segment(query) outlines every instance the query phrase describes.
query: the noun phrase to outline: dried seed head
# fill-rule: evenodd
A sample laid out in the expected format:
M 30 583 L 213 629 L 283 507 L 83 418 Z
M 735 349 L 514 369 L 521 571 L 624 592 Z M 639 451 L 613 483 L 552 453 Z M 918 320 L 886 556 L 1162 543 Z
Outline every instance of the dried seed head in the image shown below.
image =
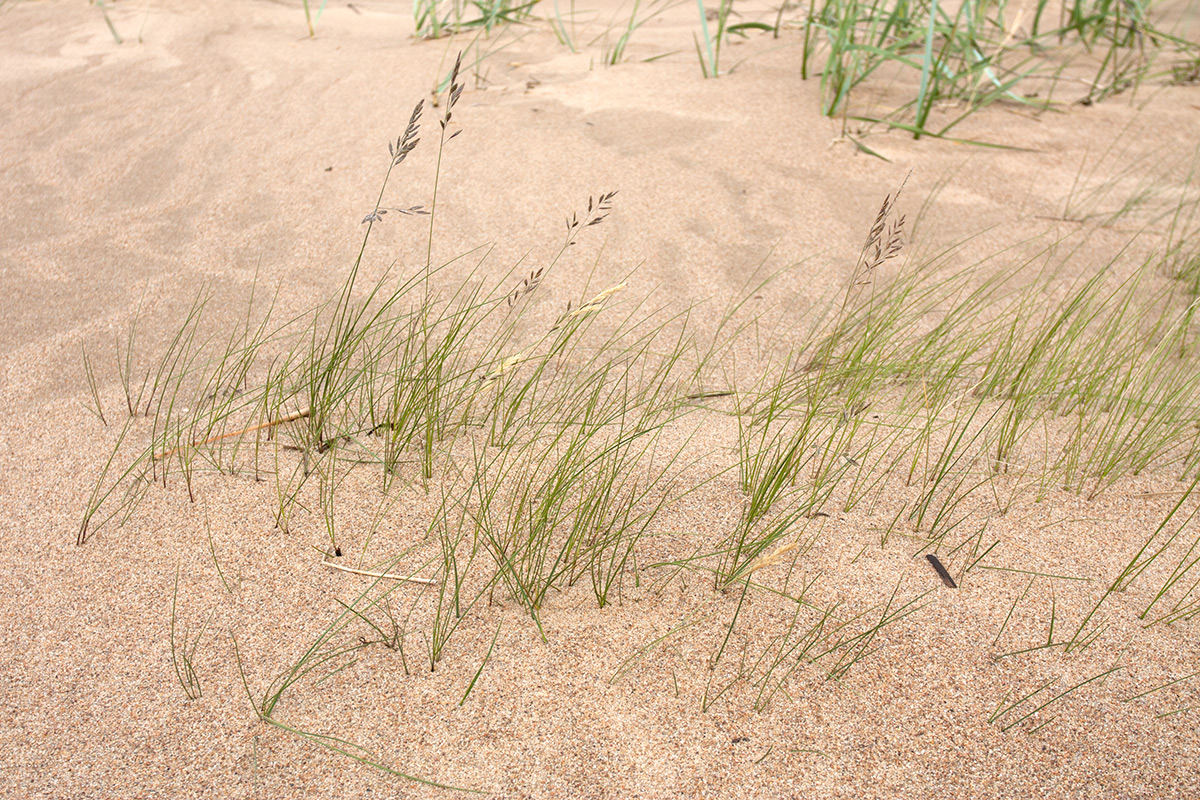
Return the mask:
M 440 122 L 443 131 L 452 119 L 453 110 L 463 91 L 463 87 L 458 81 L 462 60 L 462 51 L 460 51 L 457 57 L 456 62 L 451 72 L 447 101 L 444 115 Z
M 567 221 L 568 245 L 574 244 L 573 238 L 582 228 L 597 225 L 607 217 L 612 207 L 612 199 L 618 191 L 615 190 L 601 195 L 597 198 L 589 196 L 588 207 L 587 211 L 582 219 L 578 218 L 577 214 L 573 214 Z
M 571 320 L 576 319 L 600 308 L 609 297 L 625 289 L 627 284 L 623 282 L 602 291 L 586 303 L 572 310 L 569 302 L 566 310 L 551 329 L 551 332 L 556 332 Z
M 882 264 L 898 255 L 903 246 L 903 230 L 906 219 L 903 215 L 889 225 L 888 220 L 894 209 L 896 203 L 908 180 L 907 175 L 900 187 L 893 193 L 886 196 L 874 221 L 861 251 L 856 272 L 855 285 L 863 285 L 870 282 L 871 274 Z
M 400 164 L 411 151 L 415 148 L 419 141 L 417 136 L 419 129 L 419 121 L 423 108 L 423 100 L 417 103 L 412 113 L 408 124 L 403 134 L 398 137 L 394 147 L 389 142 L 389 152 L 392 157 L 393 166 Z

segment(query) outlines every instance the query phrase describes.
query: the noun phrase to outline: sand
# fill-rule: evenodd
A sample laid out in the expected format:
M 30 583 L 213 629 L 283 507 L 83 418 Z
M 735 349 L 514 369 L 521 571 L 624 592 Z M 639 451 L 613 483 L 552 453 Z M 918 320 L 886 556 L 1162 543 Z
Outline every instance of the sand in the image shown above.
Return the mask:
M 0 793 L 10 797 L 426 797 L 452 794 L 378 771 L 257 718 L 232 650 L 235 637 L 248 684 L 256 695 L 300 657 L 367 580 L 321 567 L 318 550 L 328 544 L 320 514 L 299 514 L 286 534 L 275 526 L 271 483 L 201 474 L 192 503 L 181 481 L 152 489 L 132 517 L 75 546 L 80 517 L 122 424 L 115 348 L 138 308 L 141 363 L 161 353 L 202 287 L 208 289 L 214 330 L 242 315 L 252 286 L 278 288 L 277 314 L 298 314 L 335 293 L 353 260 L 388 157 L 383 153 L 470 37 L 417 42 L 404 4 L 330 2 L 310 40 L 298 2 L 112 2 L 108 10 L 125 43 L 116 46 L 97 7 L 56 0 L 0 6 L 0 231 L 0 504 L 5 535 L 0 598 Z M 1081 579 L 1036 582 L 999 638 L 1006 613 L 1029 582 L 1021 572 L 974 571 L 958 590 L 946 589 L 909 539 L 877 546 L 892 511 L 829 512 L 816 545 L 797 563 L 816 603 L 866 610 L 896 597 L 920 609 L 881 631 L 870 654 L 835 681 L 816 668 L 799 670 L 764 710 L 735 668 L 776 631 L 782 607 L 755 593 L 719 667 L 707 669 L 739 598 L 698 575 L 670 580 L 648 568 L 603 610 L 585 587 L 552 597 L 541 615 L 545 638 L 509 597 L 471 610 L 432 673 L 416 633 L 404 656 L 376 645 L 331 678 L 306 680 L 281 699 L 275 718 L 290 726 L 354 742 L 396 770 L 496 797 L 1200 797 L 1200 740 L 1194 726 L 1200 679 L 1122 702 L 1199 668 L 1196 620 L 1146 629 L 1137 618 L 1145 593 L 1112 599 L 1103 638 L 1080 653 L 1045 650 L 997 660 L 995 656 L 1043 643 L 1052 608 L 1060 626 L 1076 625 L 1178 498 L 1177 473 L 1149 470 L 1090 501 L 1062 491 L 1022 496 L 987 532 L 1002 543 L 987 563 Z M 583 242 L 578 260 L 546 286 L 548 318 L 585 288 L 629 277 L 626 292 L 663 306 L 728 302 L 761 263 L 772 269 L 803 261 L 773 284 L 763 305 L 808 308 L 842 284 L 881 200 L 908 178 L 901 205 L 912 215 L 934 193 L 922 226 L 929 247 L 977 234 L 961 256 L 964 265 L 1042 230 L 1056 232 L 1075 183 L 1112 188 L 1093 202 L 1099 214 L 1148 184 L 1176 192 L 1185 182 L 1200 123 L 1197 89 L 1148 85 L 1134 96 L 1037 115 L 997 105 L 968 119 L 954 134 L 1012 146 L 989 149 L 875 129 L 861 139 L 888 161 L 858 152 L 838 121 L 820 117 L 818 80 L 799 81 L 796 33 L 729 46 L 730 74 L 705 81 L 693 55 L 694 7 L 674 7 L 634 33 L 621 65 L 603 65 L 605 21 L 622 10 L 605 0 L 578 55 L 558 44 L 545 22 L 496 34 L 485 61 L 469 69 L 455 119 L 464 132 L 446 147 L 434 261 L 489 246 L 488 270 L 544 262 L 561 242 L 563 218 L 602 192 L 619 189 L 612 215 Z M 687 536 L 717 536 L 736 519 L 741 500 L 731 474 L 671 507 L 641 561 L 682 556 Z M 365 273 L 425 261 L 424 219 L 391 219 L 379 228 Z M 414 488 L 393 505 L 375 536 L 380 553 L 420 539 L 431 504 Z M 1053 679 L 1065 688 L 1120 666 L 1009 731 L 988 720 L 999 707 Z M 187 700 L 172 666 L 169 622 L 178 573 L 177 620 L 193 635 L 208 621 L 195 655 L 203 697 Z M 427 109 L 425 142 L 393 177 L 396 202 L 428 203 L 435 127 Z M 348 549 L 361 548 L 379 497 L 372 479 L 353 477 L 340 523 Z M 1074 262 L 1083 275 L 1142 223 L 1097 228 Z M 719 464 L 736 440 L 736 424 L 714 414 L 695 442 Z M 91 354 L 110 425 L 92 415 L 81 350 Z M 719 614 L 628 660 L 702 608 Z M 214 570 L 209 536 L 234 593 Z M 496 637 L 467 701 L 459 702 Z

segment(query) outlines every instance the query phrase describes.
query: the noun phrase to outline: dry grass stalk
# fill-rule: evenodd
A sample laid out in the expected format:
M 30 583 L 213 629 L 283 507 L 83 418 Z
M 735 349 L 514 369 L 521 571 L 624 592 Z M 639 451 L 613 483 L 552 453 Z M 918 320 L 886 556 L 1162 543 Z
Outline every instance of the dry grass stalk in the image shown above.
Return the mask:
M 558 319 L 548 333 L 554 333 L 560 330 L 570 321 L 600 308 L 609 297 L 626 288 L 627 283 L 621 283 L 602 291 L 586 303 L 574 309 L 569 308 Z M 524 348 L 516 354 L 503 360 L 497 368 L 480 379 L 483 383 L 489 383 L 498 379 L 529 358 L 537 343 L 535 343 Z M 527 291 L 532 291 L 536 286 L 535 282 Z M 541 270 L 536 272 L 539 282 Z M 520 288 L 516 291 L 526 291 Z
M 551 329 L 552 333 L 557 331 L 569 321 L 599 308 L 609 297 L 626 288 L 627 283 L 621 283 L 602 291 L 585 304 L 573 309 L 568 308 Z
M 799 545 L 799 541 L 794 541 L 786 545 L 782 546 L 771 553 L 760 557 L 750 564 L 748 568 L 742 573 L 742 577 L 748 577 L 755 572 L 779 562 L 789 553 L 796 549 Z
M 434 579 L 411 576 L 406 576 L 396 575 L 386 572 L 376 572 L 351 568 L 328 561 L 327 556 L 324 556 L 321 563 L 331 568 L 356 575 L 380 579 L 387 579 L 405 582 L 421 583 L 428 585 L 437 585 L 438 581 Z
M 481 380 L 483 382 L 492 382 L 498 379 L 526 360 L 536 345 L 530 345 L 520 351 L 516 354 L 505 359 L 501 363 L 495 370 L 484 376 Z
M 312 411 L 309 407 L 280 418 L 236 431 L 216 435 L 200 440 L 196 440 L 191 443 L 154 454 L 154 460 L 162 460 L 183 450 L 203 446 L 221 440 L 276 427 L 276 426 L 308 417 Z

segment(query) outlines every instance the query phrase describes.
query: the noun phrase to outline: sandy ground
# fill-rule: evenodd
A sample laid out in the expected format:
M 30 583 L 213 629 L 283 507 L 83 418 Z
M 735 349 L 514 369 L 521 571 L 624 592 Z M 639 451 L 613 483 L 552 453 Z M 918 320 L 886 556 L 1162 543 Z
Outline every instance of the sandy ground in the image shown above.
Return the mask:
M 113 2 L 109 10 L 126 43 L 116 46 L 96 7 L 53 0 L 0 6 L 0 402 L 0 500 L 5 538 L 0 560 L 0 792 L 9 797 L 417 797 L 449 794 L 381 773 L 258 720 L 245 694 L 231 644 L 236 635 L 250 687 L 257 693 L 297 659 L 365 582 L 319 566 L 323 522 L 303 514 L 286 534 L 274 528 L 269 484 L 202 475 L 193 504 L 180 484 L 154 490 L 128 522 L 75 546 L 80 514 L 117 433 L 88 413 L 81 347 L 94 356 L 103 400 L 120 407 L 114 348 L 140 303 L 144 360 L 161 351 L 201 287 L 208 287 L 215 321 L 239 317 L 254 282 L 279 289 L 278 314 L 298 313 L 335 292 L 355 254 L 393 140 L 468 39 L 415 42 L 404 4 L 331 1 L 310 41 L 298 2 Z M 1173 477 L 1152 471 L 1088 502 L 1069 493 L 1022 499 L 989 530 L 1002 544 L 990 563 L 1088 579 L 1037 582 L 997 643 L 995 634 L 1028 580 L 1017 572 L 977 571 L 957 592 L 943 587 L 910 542 L 864 549 L 887 521 L 865 509 L 831 516 L 802 566 L 818 601 L 868 609 L 898 590 L 905 603 L 930 589 L 919 611 L 881 632 L 876 650 L 837 682 L 814 670 L 798 672 L 765 710 L 754 711 L 755 689 L 733 680 L 734 656 L 707 670 L 735 603 L 699 576 L 659 586 L 650 572 L 614 606 L 598 611 L 587 589 L 555 597 L 542 614 L 546 640 L 511 602 L 472 611 L 435 672 L 423 667 L 419 641 L 406 658 L 376 646 L 336 676 L 299 685 L 280 702 L 279 721 L 357 743 L 397 770 L 497 797 L 1200 797 L 1200 749 L 1194 714 L 1200 680 L 1121 702 L 1200 667 L 1196 621 L 1144 630 L 1133 614 L 1144 597 L 1114 599 L 1105 637 L 1081 654 L 1041 651 L 997 661 L 995 655 L 1044 642 L 1052 602 L 1060 625 L 1074 625 L 1172 505 Z M 496 35 L 489 57 L 469 71 L 456 118 L 464 132 L 447 147 L 435 259 L 490 245 L 489 269 L 545 259 L 560 241 L 563 219 L 593 195 L 618 188 L 616 207 L 577 262 L 546 288 L 554 302 L 577 296 L 596 259 L 596 282 L 614 281 L 637 267 L 629 290 L 665 304 L 728 300 L 758 265 L 804 264 L 781 277 L 764 301 L 807 307 L 840 285 L 882 198 L 911 174 L 904 196 L 910 214 L 941 185 L 922 226 L 931 247 L 980 232 L 963 259 L 978 258 L 1057 222 L 1077 180 L 1114 187 L 1093 209 L 1113 208 L 1141 186 L 1179 187 L 1200 132 L 1198 90 L 1147 86 L 1135 97 L 1037 116 L 995 106 L 955 131 L 1020 149 L 994 150 L 876 131 L 863 140 L 891 162 L 858 153 L 837 122 L 818 116 L 818 81 L 799 81 L 796 34 L 729 47 L 734 73 L 704 81 L 693 54 L 694 7 L 676 7 L 633 34 L 624 64 L 603 66 L 606 21 L 622 9 L 603 4 L 576 55 L 558 44 L 544 23 Z M 662 526 L 675 532 L 718 533 L 738 514 L 733 478 L 672 507 Z M 1116 665 L 1122 668 L 1007 733 L 987 720 L 998 706 L 1056 677 L 1067 688 Z M 209 620 L 195 659 L 204 697 L 187 701 L 172 669 L 169 628 L 175 570 L 180 569 L 178 617 L 193 632 Z M 389 220 L 365 269 L 378 276 L 389 264 L 424 263 L 423 221 Z M 380 528 L 381 547 L 398 547 L 425 529 L 426 502 L 415 491 L 397 503 Z M 393 179 L 403 202 L 426 203 L 434 164 L 427 141 Z M 730 652 L 761 648 L 780 609 L 755 595 Z M 612 681 L 629 658 L 703 606 L 723 614 L 667 640 Z M 1078 258 L 1086 269 L 1129 231 L 1098 229 Z M 726 422 L 707 427 L 697 444 L 720 454 L 737 430 Z M 351 544 L 359 544 L 375 504 L 341 521 Z M 503 619 L 493 652 L 466 703 L 458 704 Z M 210 556 L 208 533 L 236 592 L 226 593 Z M 705 712 L 704 696 L 733 683 Z

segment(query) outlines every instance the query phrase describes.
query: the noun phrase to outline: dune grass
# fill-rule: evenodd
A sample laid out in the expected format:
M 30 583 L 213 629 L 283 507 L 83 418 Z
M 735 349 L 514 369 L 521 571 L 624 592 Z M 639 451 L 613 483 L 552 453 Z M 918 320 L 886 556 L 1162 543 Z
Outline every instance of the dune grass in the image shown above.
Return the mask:
M 1173 33 L 1156 24 L 1151 4 L 1104 2 L 1039 3 L 1031 7 L 1011 7 L 1007 2 L 901 2 L 897 0 L 826 0 L 823 4 L 810 3 L 801 19 L 790 24 L 802 30 L 802 77 L 820 74 L 823 114 L 904 129 L 919 138 L 923 135 L 944 137 L 978 110 L 996 102 L 1033 111 L 1063 104 L 1056 96 L 1066 94 L 1066 101 L 1087 105 L 1138 89 L 1145 81 L 1179 82 L 1200 52 L 1195 29 Z M 880 116 L 852 108 L 854 91 L 871 79 L 899 81 L 913 92 L 910 98 Z M 935 113 L 939 105 L 952 109 L 947 113 Z
M 1093 273 L 1071 283 L 1060 278 L 1091 226 L 996 255 L 992 263 L 962 263 L 958 247 L 932 252 L 910 246 L 901 186 L 886 195 L 843 285 L 748 370 L 729 355 L 750 327 L 770 323 L 739 297 L 708 327 L 697 325 L 692 310 L 657 307 L 649 297 L 630 299 L 629 275 L 592 287 L 557 308 L 541 302 L 558 275 L 578 262 L 575 253 L 618 208 L 616 191 L 600 192 L 567 218 L 564 243 L 544 265 L 493 269 L 477 251 L 439 265 L 432 258 L 438 206 L 388 205 L 394 173 L 419 146 L 423 106 L 418 104 L 389 151 L 379 194 L 366 216 L 360 251 L 336 294 L 307 313 L 279 321 L 275 301 L 253 295 L 238 326 L 212 333 L 206 323 L 210 295 L 201 291 L 155 364 L 141 369 L 134 320 L 115 355 L 127 414 L 84 509 L 76 542 L 87 544 L 111 523 L 128 520 L 152 486 L 178 474 L 193 500 L 199 473 L 246 474 L 272 482 L 277 526 L 291 535 L 315 535 L 327 564 L 344 557 L 339 507 L 364 501 L 346 489 L 353 473 L 370 472 L 383 492 L 376 527 L 401 496 L 423 495 L 431 509 L 422 536 L 369 566 L 370 586 L 337 607 L 323 633 L 257 691 L 243 666 L 249 654 L 232 641 L 247 696 L 258 718 L 331 750 L 405 778 L 445 785 L 395 769 L 344 738 L 300 729 L 280 716 L 292 689 L 353 668 L 362 652 L 379 644 L 409 668 L 439 669 L 474 610 L 502 597 L 542 636 L 550 599 L 583 584 L 598 609 L 621 602 L 626 590 L 702 576 L 712 589 L 686 620 L 633 653 L 612 676 L 621 681 L 674 635 L 713 636 L 699 705 L 704 712 L 739 695 L 762 711 L 804 682 L 843 681 L 886 640 L 889 630 L 933 601 L 930 592 L 901 580 L 873 602 L 821 597 L 816 576 L 801 580 L 794 569 L 826 535 L 830 511 L 863 508 L 877 527 L 879 547 L 937 559 L 960 585 L 979 569 L 1021 572 L 987 528 L 1020 498 L 1060 490 L 1092 498 L 1149 469 L 1181 482 L 1180 500 L 1078 626 L 1052 617 L 1045 647 L 1083 650 L 1103 636 L 1102 605 L 1140 580 L 1149 592 L 1142 617 L 1148 624 L 1172 624 L 1198 613 L 1194 498 L 1200 478 L 1200 354 L 1196 345 L 1197 200 L 1187 188 L 1167 215 L 1168 229 L 1147 229 Z M 676 538 L 659 524 L 667 508 L 712 482 L 729 479 L 741 496 L 728 528 Z M 428 215 L 425 262 L 364 281 L 374 225 L 411 223 Z M 1007 732 L 1118 666 L 1041 700 L 1055 682 L 998 707 L 991 720 Z M 178 680 L 189 698 L 201 694 L 195 659 L 202 634 L 177 633 L 173 594 L 170 641 Z M 441 156 L 453 139 L 461 57 L 441 98 L 434 198 L 442 181 Z M 729 456 L 693 446 L 695 430 L 729 414 L 737 425 Z M 781 625 L 744 631 L 747 598 L 776 604 Z M 990 645 L 1001 656 L 1001 637 L 1035 581 L 1088 581 L 1080 576 L 1033 573 Z M 496 647 L 497 630 L 460 700 L 465 703 Z M 89 359 L 84 365 L 98 414 L 102 392 Z M 234 595 L 209 538 L 212 560 L 228 593 Z M 647 541 L 671 555 L 646 563 Z
M 735 37 L 770 36 L 800 50 L 800 79 L 820 78 L 822 114 L 841 118 L 848 136 L 851 122 L 883 125 L 921 136 L 950 138 L 955 129 L 981 109 L 998 102 L 1030 114 L 1074 104 L 1090 105 L 1120 95 L 1134 95 L 1144 85 L 1194 84 L 1200 59 L 1200 36 L 1189 13 L 1176 23 L 1154 3 L 1065 0 L 1059 3 L 1039 2 L 1030 6 L 982 0 L 948 3 L 943 0 L 829 0 L 756 6 L 724 0 L 710 4 L 697 0 L 698 24 L 691 44 L 704 77 L 716 77 L 731 70 L 721 68 L 722 49 Z M 588 46 L 602 45 L 602 63 L 612 65 L 624 60 L 631 35 L 672 3 L 628 4 Z M 591 18 L 573 3 L 567 12 L 556 2 L 547 19 L 558 40 L 575 53 L 585 49 L 578 21 Z M 883 111 L 855 100 L 867 86 L 888 86 L 896 99 L 894 106 Z M 688 50 L 685 43 L 671 53 Z
M 515 3 L 508 0 L 472 0 L 468 3 L 464 0 L 413 0 L 413 15 L 416 37 L 427 39 L 434 39 L 456 33 L 473 30 L 478 30 L 489 35 L 496 27 L 513 24 L 522 24 L 531 18 L 532 9 L 537 5 L 538 0 L 532 0 L 522 3 Z
M 1068 0 L 1021 5 L 1002 0 L 917 0 L 830 0 L 750 6 L 725 0 L 710 4 L 697 0 L 698 22 L 690 43 L 645 58 L 649 61 L 694 50 L 702 75 L 713 78 L 732 70 L 722 67 L 722 50 L 734 37 L 771 36 L 799 50 L 799 78 L 820 78 L 822 114 L 842 120 L 843 135 L 869 154 L 858 129 L 876 124 L 922 136 L 952 138 L 956 128 L 981 109 L 997 102 L 1031 114 L 1075 104 L 1089 105 L 1122 95 L 1134 96 L 1144 85 L 1190 85 L 1200 80 L 1200 36 L 1190 7 L 1179 17 L 1164 3 Z M 473 68 L 480 79 L 480 62 L 509 46 L 499 40 L 483 45 L 497 33 L 536 25 L 539 0 L 413 0 L 414 36 L 433 40 L 465 32 L 475 34 Z M 543 19 L 560 43 L 574 53 L 593 50 L 605 66 L 625 62 L 632 37 L 643 25 L 681 4 L 681 0 L 634 0 L 619 7 L 598 33 L 592 29 L 601 12 L 554 0 Z M 310 39 L 327 4 L 303 0 L 302 6 Z M 887 108 L 856 99 L 884 86 L 893 98 Z M 92 0 L 118 46 L 123 42 L 102 0 Z M 961 140 L 1003 147 L 1008 144 L 977 139 Z
M 203 696 L 202 686 L 196 669 L 199 646 L 211 620 L 211 613 L 194 637 L 189 634 L 188 629 L 179 622 L 177 605 L 178 599 L 179 569 L 177 569 L 173 586 L 170 617 L 169 638 L 173 665 L 176 677 L 187 699 L 194 700 Z

